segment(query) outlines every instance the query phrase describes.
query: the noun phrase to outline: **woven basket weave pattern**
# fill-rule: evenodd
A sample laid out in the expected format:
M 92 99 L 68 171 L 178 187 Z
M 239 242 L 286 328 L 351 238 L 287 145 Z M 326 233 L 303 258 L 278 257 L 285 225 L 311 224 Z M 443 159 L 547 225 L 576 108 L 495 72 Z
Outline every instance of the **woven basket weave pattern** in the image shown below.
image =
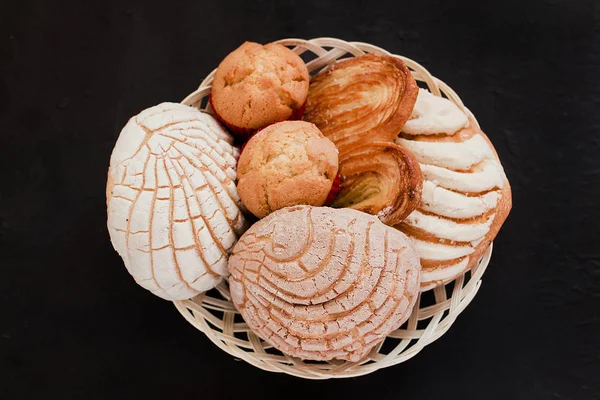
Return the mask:
M 367 374 L 406 361 L 414 356 L 424 347 L 444 334 L 475 296 L 481 284 L 481 278 L 489 262 L 492 251 L 491 245 L 472 270 L 458 277 L 453 281 L 420 295 L 409 319 L 403 326 L 390 334 L 385 341 L 374 347 L 368 356 L 359 362 L 338 361 L 322 362 L 305 361 L 283 354 L 261 339 L 248 328 L 232 303 L 227 282 L 223 282 L 215 289 L 189 300 L 173 302 L 176 307 L 188 322 L 204 333 L 209 339 L 224 351 L 261 369 L 273 372 L 281 372 L 308 379 L 320 379 L 353 377 Z M 425 84 L 434 95 L 444 95 L 462 109 L 477 123 L 475 118 L 452 89 L 443 82 L 431 75 L 424 67 L 410 59 L 390 53 L 378 47 L 366 43 L 345 41 L 331 38 L 320 38 L 311 40 L 285 39 L 278 41 L 306 59 L 309 72 L 315 73 L 339 59 L 371 53 L 394 56 L 404 61 L 417 81 Z M 211 113 L 208 99 L 215 70 L 213 70 L 193 93 L 181 102 Z

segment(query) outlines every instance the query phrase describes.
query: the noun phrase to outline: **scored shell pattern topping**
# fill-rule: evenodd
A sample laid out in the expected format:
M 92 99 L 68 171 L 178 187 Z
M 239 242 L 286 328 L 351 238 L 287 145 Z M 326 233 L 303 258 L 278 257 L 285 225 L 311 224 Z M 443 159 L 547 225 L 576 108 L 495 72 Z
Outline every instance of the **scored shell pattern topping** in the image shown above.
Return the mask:
M 229 280 L 232 300 L 251 329 L 261 337 L 286 354 L 304 359 L 317 360 L 341 359 L 357 361 L 364 357 L 372 347 L 401 325 L 409 316 L 418 294 L 420 271 L 419 258 L 409 239 L 402 233 L 381 223 L 377 218 L 351 209 L 335 209 L 324 207 L 297 206 L 279 210 L 253 225 L 240 239 L 229 260 L 230 275 Z
M 107 185 L 108 227 L 113 245 L 124 261 L 125 265 L 138 284 L 164 299 L 175 300 L 190 298 L 215 286 L 227 273 L 227 256 L 247 225 L 240 208 L 241 203 L 236 190 L 236 162 L 239 152 L 232 144 L 232 138 L 213 117 L 188 106 L 172 103 L 164 103 L 146 110 L 131 119 L 121 132 L 112 154 Z
M 486 237 L 496 216 L 497 208 L 503 195 L 503 188 L 507 183 L 503 169 L 491 145 L 474 122 L 469 120 L 465 113 L 448 99 L 437 97 L 425 90 L 421 89 L 411 118 L 395 142 L 401 146 L 411 151 L 419 161 L 424 180 L 421 206 L 396 227 L 411 237 L 420 256 L 423 269 L 422 284 L 424 290 L 452 279 L 472 265 L 471 255 L 477 252 L 478 246 Z

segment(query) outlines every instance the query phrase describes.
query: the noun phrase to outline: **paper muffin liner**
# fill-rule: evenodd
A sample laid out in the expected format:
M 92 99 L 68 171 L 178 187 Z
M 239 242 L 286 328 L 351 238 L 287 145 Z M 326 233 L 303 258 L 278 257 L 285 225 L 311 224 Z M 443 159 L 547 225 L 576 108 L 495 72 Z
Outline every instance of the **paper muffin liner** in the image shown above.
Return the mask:
M 340 190 L 341 182 L 341 176 L 338 172 L 332 183 L 332 186 L 328 195 L 325 201 L 324 205 L 327 206 L 331 205 L 335 199 Z
M 210 106 L 216 119 L 228 128 L 228 129 L 241 143 L 245 143 L 252 135 L 256 130 L 254 129 L 244 128 L 236 126 L 226 121 L 216 110 L 213 104 L 212 91 L 209 96 L 209 100 Z

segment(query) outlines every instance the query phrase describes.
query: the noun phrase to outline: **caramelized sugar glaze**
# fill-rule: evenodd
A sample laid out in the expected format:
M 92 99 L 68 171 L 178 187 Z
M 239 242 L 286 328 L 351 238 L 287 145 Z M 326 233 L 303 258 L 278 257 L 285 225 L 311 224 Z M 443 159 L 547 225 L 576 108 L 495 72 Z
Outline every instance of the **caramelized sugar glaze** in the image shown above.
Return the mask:
M 420 200 L 422 180 L 418 164 L 410 152 L 392 143 L 410 116 L 417 97 L 418 87 L 409 70 L 403 62 L 395 57 L 368 54 L 362 56 L 338 62 L 311 79 L 305 119 L 316 124 L 323 134 L 335 143 L 340 153 L 341 188 L 337 198 L 333 203 L 333 207 L 348 207 L 378 216 L 384 223 L 393 225 L 398 223 L 416 208 Z
M 310 84 L 306 110 L 304 119 L 315 124 L 325 135 L 336 144 L 341 155 L 358 145 L 373 141 L 392 141 L 398 134 L 410 115 L 417 97 L 418 87 L 406 65 L 399 59 L 389 56 L 379 56 L 372 53 L 339 62 L 312 78 Z
M 341 184 L 339 193 L 332 205 L 336 207 L 347 207 L 378 216 L 382 222 L 391 225 L 399 223 L 411 213 L 419 205 L 423 182 L 421 172 L 417 161 L 411 152 L 394 143 L 378 141 L 360 146 L 353 151 L 342 156 L 340 174 L 345 177 Z

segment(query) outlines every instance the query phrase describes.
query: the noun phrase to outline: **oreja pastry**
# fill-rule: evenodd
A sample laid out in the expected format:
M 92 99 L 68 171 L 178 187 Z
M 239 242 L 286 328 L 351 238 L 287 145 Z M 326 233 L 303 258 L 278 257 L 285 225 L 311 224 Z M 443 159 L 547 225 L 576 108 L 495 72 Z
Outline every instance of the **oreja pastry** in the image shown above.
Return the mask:
M 319 131 L 314 124 L 302 121 L 285 121 L 271 125 L 255 134 L 247 143 L 240 157 L 238 165 L 238 183 L 237 187 L 240 197 L 246 208 L 256 216 L 261 218 L 278 209 L 299 204 L 322 206 L 327 198 L 338 170 L 338 152 L 334 144 Z
M 225 58 L 218 67 L 213 80 L 210 98 L 211 104 L 216 116 L 220 120 L 235 134 L 245 140 L 255 131 L 275 122 L 291 119 L 302 119 L 308 93 L 309 75 L 306 65 L 299 56 L 284 46 L 276 43 L 271 43 L 263 46 L 257 43 L 246 42 Z
M 180 104 L 163 103 L 143 111 L 128 122 L 121 132 L 111 156 L 107 186 L 108 228 L 113 246 L 123 259 L 125 265 L 138 284 L 160 297 L 171 301 L 190 298 L 215 286 L 227 275 L 227 258 L 238 237 L 246 228 L 245 218 L 240 211 L 241 203 L 235 186 L 237 149 L 232 146 L 232 136 L 210 115 Z
M 416 209 L 421 200 L 421 193 L 423 181 L 418 162 L 411 152 L 391 142 L 376 141 L 357 147 L 353 151 L 342 156 L 340 160 L 340 174 L 343 178 L 340 186 L 340 190 L 332 205 L 334 207 L 347 207 L 375 215 L 384 223 L 390 225 L 396 225 Z
M 369 54 L 340 61 L 311 79 L 304 120 L 314 123 L 330 139 L 335 143 L 342 155 L 352 148 L 371 141 L 391 141 L 396 137 L 411 114 L 418 92 L 418 87 L 408 68 L 401 60 L 395 57 Z
M 423 272 L 422 286 L 424 290 L 449 281 L 473 266 L 489 246 L 505 220 L 511 208 L 511 193 L 510 186 L 496 153 L 490 141 L 474 122 L 452 102 L 421 89 L 411 118 L 406 124 L 396 143 L 410 150 L 419 161 L 424 180 L 421 206 L 396 227 L 412 239 L 420 255 Z
M 418 295 L 420 268 L 418 256 L 409 239 L 402 233 L 381 223 L 377 218 L 355 210 L 323 207 L 297 206 L 277 211 L 256 223 L 239 239 L 229 260 L 231 298 L 251 330 L 285 354 L 309 360 L 326 360 L 337 359 L 358 361 L 368 354 L 371 348 L 408 319 Z

